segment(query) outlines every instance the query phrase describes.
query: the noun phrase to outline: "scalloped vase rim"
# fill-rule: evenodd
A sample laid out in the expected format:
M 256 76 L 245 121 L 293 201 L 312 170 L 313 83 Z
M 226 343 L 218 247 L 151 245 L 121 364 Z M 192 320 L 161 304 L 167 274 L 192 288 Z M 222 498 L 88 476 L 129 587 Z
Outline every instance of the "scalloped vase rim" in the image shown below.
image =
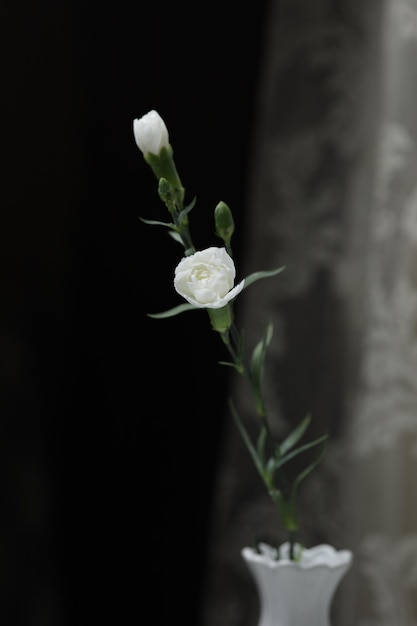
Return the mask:
M 289 543 L 286 542 L 277 549 L 265 543 L 259 543 L 259 553 L 252 547 L 244 547 L 241 551 L 242 556 L 247 560 L 274 569 L 285 567 L 288 568 L 301 569 L 328 568 L 332 569 L 348 565 L 352 561 L 353 553 L 347 549 L 338 550 L 328 544 L 319 544 L 310 548 L 303 548 L 297 544 L 296 549 L 302 549 L 300 560 L 294 561 L 289 558 Z M 276 558 L 278 550 L 280 554 L 280 559 Z

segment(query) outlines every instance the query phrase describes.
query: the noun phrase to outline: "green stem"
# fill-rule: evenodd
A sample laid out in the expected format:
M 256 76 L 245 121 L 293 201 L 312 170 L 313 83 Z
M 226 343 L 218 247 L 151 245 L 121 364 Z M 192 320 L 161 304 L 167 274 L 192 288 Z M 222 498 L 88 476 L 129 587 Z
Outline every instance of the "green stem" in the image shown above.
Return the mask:
M 184 248 L 186 257 L 196 253 L 196 249 L 191 238 L 188 225 L 188 219 L 185 223 L 184 219 L 179 221 L 176 214 L 173 214 L 173 219 L 174 223 L 177 228 L 178 234 L 180 235 Z
M 257 401 L 256 406 L 257 413 L 266 432 L 269 445 L 273 446 L 273 439 L 268 420 L 266 408 L 262 392 L 258 392 L 256 385 L 254 381 L 246 353 L 242 349 L 243 344 L 242 337 L 235 324 L 233 322 L 229 329 L 231 341 L 225 342 L 231 356 L 236 366 L 238 371 L 248 382 Z
M 294 561 L 295 560 L 295 556 L 296 536 L 296 530 L 294 529 L 290 529 L 289 532 L 289 554 L 290 560 Z
M 175 163 L 173 156 L 173 148 L 170 146 L 162 148 L 158 155 L 147 153 L 144 158 L 146 162 L 150 165 L 158 181 L 162 178 L 165 178 L 170 184 L 174 191 L 175 201 L 176 207 L 182 207 L 184 200 L 185 190 L 181 182 Z
M 267 445 L 273 450 L 274 445 L 274 441 L 269 424 L 266 407 L 263 396 L 262 391 L 257 388 L 253 379 L 250 366 L 246 355 L 242 348 L 242 337 L 235 325 L 233 323 L 229 329 L 229 333 L 224 340 L 225 344 L 240 374 L 248 381 L 257 400 L 257 405 L 256 409 L 263 428 L 265 428 Z M 290 559 L 295 560 L 296 556 L 295 551 L 296 545 L 297 523 L 294 516 L 293 505 L 289 488 L 283 468 L 281 467 L 276 471 L 275 480 L 279 490 L 279 497 L 271 497 L 277 506 L 282 520 L 289 534 L 290 554 Z M 266 471 L 262 477 L 270 497 L 275 489 L 274 484 L 269 484 Z

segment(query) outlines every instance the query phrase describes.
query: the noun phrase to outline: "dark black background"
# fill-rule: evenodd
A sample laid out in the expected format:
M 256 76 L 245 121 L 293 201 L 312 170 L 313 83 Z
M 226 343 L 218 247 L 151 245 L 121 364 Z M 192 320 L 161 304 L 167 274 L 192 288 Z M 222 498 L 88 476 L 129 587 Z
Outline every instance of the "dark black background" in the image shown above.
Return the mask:
M 2 71 L 2 213 L 5 223 L 2 232 L 1 392 L 2 508 L 1 622 L 5 625 L 71 626 L 103 623 L 198 623 L 199 601 L 209 527 L 211 489 L 222 428 L 228 376 L 215 362 L 225 355 L 203 312 L 163 321 L 151 320 L 145 313 L 163 310 L 178 303 L 172 284 L 173 271 L 182 250 L 160 229 L 143 224 L 138 217 L 166 220 L 165 209 L 156 194 L 156 181 L 133 140 L 132 121 L 152 109 L 157 109 L 168 126 L 176 161 L 189 200 L 198 196 L 191 218 L 196 247 L 216 245 L 212 213 L 219 199 L 233 208 L 238 233 L 246 226 L 245 202 L 266 1 L 233 6 L 223 2 L 197 3 L 103 3 L 42 0 L 38 3 L 4 3 Z M 241 255 L 239 236 L 235 238 L 235 256 Z

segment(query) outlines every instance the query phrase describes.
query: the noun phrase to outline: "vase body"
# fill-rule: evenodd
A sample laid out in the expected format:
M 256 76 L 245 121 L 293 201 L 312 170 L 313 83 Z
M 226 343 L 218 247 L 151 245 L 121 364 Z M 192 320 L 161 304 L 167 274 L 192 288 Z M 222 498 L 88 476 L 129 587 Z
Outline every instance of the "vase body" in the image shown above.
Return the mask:
M 288 559 L 289 545 L 284 543 L 279 549 L 280 559 L 276 559 L 277 551 L 266 544 L 260 544 L 260 553 L 248 547 L 242 549 L 242 555 L 253 577 L 258 593 L 260 605 L 260 614 L 258 626 L 331 626 L 330 613 L 333 596 L 342 578 L 350 566 L 353 554 L 348 550 L 337 551 L 331 546 L 323 544 L 310 549 L 303 549 L 301 558 L 295 562 Z

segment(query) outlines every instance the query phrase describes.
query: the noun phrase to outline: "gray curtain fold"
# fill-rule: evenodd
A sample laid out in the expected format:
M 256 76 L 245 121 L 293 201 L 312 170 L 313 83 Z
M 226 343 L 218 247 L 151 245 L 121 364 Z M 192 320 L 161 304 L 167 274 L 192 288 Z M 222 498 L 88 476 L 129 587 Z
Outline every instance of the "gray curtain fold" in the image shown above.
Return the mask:
M 257 343 L 267 322 L 274 323 L 274 336 L 268 359 L 266 389 L 274 427 L 278 434 L 310 412 L 314 415 L 312 435 L 330 432 L 330 440 L 324 460 L 300 492 L 301 538 L 306 545 L 325 542 L 354 551 L 354 564 L 335 595 L 332 626 L 414 626 L 417 622 L 417 499 L 415 484 L 417 469 L 417 0 L 374 0 L 364 3 L 341 1 L 270 0 L 265 25 L 263 64 L 257 102 L 257 119 L 247 205 L 247 221 L 242 274 L 286 265 L 280 277 L 251 286 L 239 300 L 236 321 L 246 329 L 248 346 Z M 261 530 L 263 539 L 278 541 L 287 539 L 232 421 L 227 424 L 217 482 L 203 614 L 203 626 L 249 626 L 257 624 L 258 601 L 253 582 L 240 555 L 241 548 L 259 537 L 253 535 Z M 249 429 L 254 425 L 249 398 L 238 379 L 231 390 Z

